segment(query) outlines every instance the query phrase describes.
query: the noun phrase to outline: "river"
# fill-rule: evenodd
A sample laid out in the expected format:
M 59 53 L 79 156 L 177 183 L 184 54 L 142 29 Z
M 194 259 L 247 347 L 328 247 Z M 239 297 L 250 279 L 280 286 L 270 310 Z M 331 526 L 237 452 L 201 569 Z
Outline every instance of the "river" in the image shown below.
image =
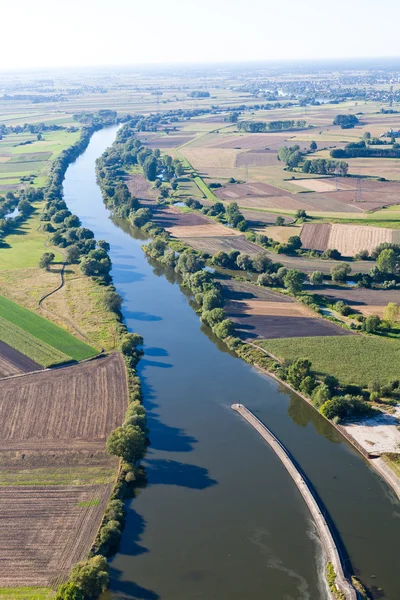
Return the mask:
M 296 459 L 315 487 L 336 527 L 345 547 L 354 570 L 367 585 L 375 588 L 377 598 L 400 600 L 400 580 L 396 563 L 400 545 L 400 506 L 393 493 L 362 457 L 315 411 L 298 397 L 231 354 L 207 332 L 171 273 L 149 263 L 141 248 L 145 237 L 120 220 L 111 221 L 95 179 L 94 161 L 114 141 L 116 130 L 115 126 L 95 133 L 85 153 L 68 168 L 64 185 L 65 199 L 70 210 L 79 216 L 83 224 L 93 230 L 97 239 L 105 239 L 111 244 L 112 274 L 116 288 L 123 298 L 123 315 L 129 329 L 144 335 L 146 355 L 139 365 L 144 387 L 144 403 L 148 412 L 151 444 L 145 463 L 149 483 L 128 506 L 128 517 L 119 552 L 111 562 L 111 585 L 106 599 L 183 600 L 241 600 L 265 598 L 269 600 L 323 600 L 327 597 L 321 568 L 322 550 L 304 502 L 285 469 L 264 441 L 230 408 L 232 403 L 243 402 L 272 429 Z

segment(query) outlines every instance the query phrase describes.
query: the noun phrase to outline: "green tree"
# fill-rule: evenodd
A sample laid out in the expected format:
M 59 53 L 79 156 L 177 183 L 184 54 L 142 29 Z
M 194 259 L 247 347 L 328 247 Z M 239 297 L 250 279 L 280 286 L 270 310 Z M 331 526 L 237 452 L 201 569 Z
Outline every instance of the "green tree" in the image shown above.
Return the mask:
M 389 302 L 387 306 L 385 307 L 384 312 L 384 320 L 386 321 L 392 326 L 399 320 L 400 312 L 400 308 L 398 303 L 393 302 Z
M 314 141 L 313 140 L 310 144 L 310 149 L 313 153 L 314 152 L 317 150 L 317 143 Z
M 299 387 L 300 391 L 309 396 L 310 396 L 312 392 L 316 385 L 316 381 L 314 377 L 310 375 L 306 376 L 301 382 Z
M 291 294 L 296 295 L 301 292 L 303 288 L 303 284 L 306 277 L 305 274 L 295 269 L 289 269 L 286 273 L 283 278 L 283 283 L 285 287 Z
M 224 339 L 232 334 L 234 330 L 234 326 L 233 322 L 229 319 L 224 319 L 224 320 L 217 324 L 213 329 L 214 332 L 219 338 Z
M 80 250 L 78 246 L 76 245 L 70 245 L 66 250 L 66 261 L 71 264 L 74 264 L 79 262 L 80 254 Z
M 272 260 L 269 257 L 265 252 L 260 252 L 253 256 L 252 261 L 252 268 L 255 272 L 259 273 L 263 273 L 269 271 L 272 264 Z
M 157 160 L 152 156 L 148 156 L 145 160 L 143 164 L 143 171 L 146 178 L 150 181 L 155 181 L 157 174 Z
M 103 303 L 106 309 L 115 313 L 119 313 L 121 308 L 122 303 L 122 299 L 120 295 L 115 291 L 111 290 L 107 290 L 103 298 Z
M 127 333 L 122 337 L 121 348 L 121 352 L 125 355 L 131 355 L 137 352 L 139 347 L 143 346 L 144 342 L 143 337 L 136 333 Z
M 275 225 L 278 226 L 283 226 L 285 225 L 285 221 L 284 217 L 280 216 L 277 216 L 275 220 Z
M 107 438 L 106 447 L 108 453 L 119 457 L 129 463 L 134 463 L 140 460 L 144 457 L 146 450 L 146 436 L 139 426 L 128 425 L 119 427 L 113 430 Z
M 377 259 L 377 266 L 380 271 L 386 273 L 395 273 L 398 261 L 398 256 L 393 249 L 383 249 L 380 253 Z
M 313 271 L 309 276 L 309 281 L 314 285 L 321 285 L 323 282 L 324 276 L 323 272 L 319 271 Z
M 294 361 L 288 368 L 287 379 L 290 384 L 298 390 L 302 382 L 306 377 L 310 376 L 310 372 L 312 364 L 308 359 L 303 358 L 299 358 Z
M 349 264 L 345 263 L 341 263 L 341 264 L 336 265 L 330 269 L 330 273 L 333 281 L 338 282 L 344 282 L 347 280 L 347 276 L 351 273 L 351 268 Z
M 333 396 L 329 387 L 326 383 L 318 385 L 313 391 L 312 398 L 313 405 L 318 408 L 319 408 L 328 400 Z
M 108 567 L 106 559 L 102 556 L 96 556 L 85 561 L 79 563 L 74 566 L 71 571 L 70 580 L 77 588 L 81 589 L 85 600 L 94 600 L 103 592 L 107 589 L 109 582 Z
M 54 253 L 50 252 L 45 252 L 42 256 L 39 262 L 39 267 L 44 269 L 48 271 L 50 266 L 53 261 L 55 257 Z
M 381 318 L 377 315 L 371 315 L 366 318 L 366 319 L 364 323 L 366 333 L 374 333 L 378 330 L 381 323 Z
M 237 257 L 236 261 L 237 267 L 242 270 L 247 271 L 253 270 L 252 269 L 252 260 L 250 256 L 246 254 L 241 254 Z
M 55 596 L 54 600 L 85 600 L 84 595 L 80 587 L 76 586 L 73 582 L 68 582 L 68 583 L 61 585 L 57 592 L 56 596 Z

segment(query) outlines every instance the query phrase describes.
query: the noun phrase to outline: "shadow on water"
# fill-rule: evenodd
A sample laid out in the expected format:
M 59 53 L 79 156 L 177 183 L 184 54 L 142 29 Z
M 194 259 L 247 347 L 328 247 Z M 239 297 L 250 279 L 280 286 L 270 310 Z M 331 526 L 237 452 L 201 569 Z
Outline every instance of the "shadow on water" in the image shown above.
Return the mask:
M 150 459 L 145 460 L 145 465 L 147 480 L 147 487 L 159 484 L 166 485 L 172 485 L 199 490 L 203 490 L 208 488 L 217 484 L 217 481 L 209 477 L 207 469 L 194 465 L 168 459 Z
M 193 450 L 194 444 L 198 442 L 194 437 L 186 435 L 184 431 L 180 428 L 171 426 L 164 423 L 160 420 L 160 416 L 157 411 L 158 405 L 156 402 L 156 397 L 150 384 L 148 379 L 140 368 L 139 373 L 141 378 L 143 395 L 145 399 L 145 404 L 147 420 L 147 424 L 151 433 L 151 449 L 172 452 L 189 452 Z M 143 366 L 144 359 L 139 365 Z
M 135 312 L 126 310 L 124 312 L 124 317 L 126 320 L 131 319 L 138 321 L 159 321 L 163 320 L 162 317 L 156 315 L 152 315 L 148 313 L 140 311 Z

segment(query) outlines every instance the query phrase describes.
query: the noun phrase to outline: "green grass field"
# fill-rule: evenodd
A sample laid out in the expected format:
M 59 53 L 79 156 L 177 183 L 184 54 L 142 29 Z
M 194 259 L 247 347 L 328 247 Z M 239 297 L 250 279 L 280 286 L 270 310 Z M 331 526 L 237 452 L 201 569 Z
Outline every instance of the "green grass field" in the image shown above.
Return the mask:
M 56 364 L 64 363 L 69 361 L 70 357 L 63 353 L 58 351 L 53 347 L 38 339 L 0 316 L 0 339 L 7 344 L 33 360 L 42 366 L 47 367 Z
M 49 600 L 54 597 L 54 592 L 51 588 L 33 587 L 20 587 L 16 588 L 0 588 L 0 600 Z
M 11 469 L 9 470 L 2 468 L 0 472 L 0 486 L 52 486 L 91 485 L 110 484 L 115 480 L 116 474 L 115 468 L 110 466 L 79 466 L 75 465 L 70 467 L 46 467 L 27 469 Z M 97 505 L 96 500 L 91 500 L 84 504 L 93 505 Z
M 43 203 L 34 203 L 35 212 L 16 230 L 12 233 L 4 238 L 4 242 L 8 246 L 0 248 L 0 270 L 9 270 L 30 267 L 37 267 L 40 259 L 44 252 L 52 250 L 55 255 L 55 261 L 59 262 L 63 260 L 63 256 L 60 252 L 53 248 L 47 248 L 45 244 L 50 235 L 38 229 L 41 223 L 39 219 L 41 208 Z
M 348 336 L 310 337 L 277 339 L 258 342 L 261 347 L 271 352 L 280 359 L 293 361 L 297 358 L 308 358 L 312 363 L 312 370 L 319 375 L 332 375 L 337 377 L 342 384 L 355 384 L 365 386 L 370 382 L 376 380 L 383 384 L 394 378 L 399 376 L 400 354 L 400 340 L 387 339 L 375 336 L 367 336 L 356 335 Z
M 38 360 L 30 354 L 37 355 L 38 349 L 38 345 L 37 341 L 44 343 L 43 352 L 47 352 L 46 345 L 57 351 L 52 351 L 55 360 L 51 363 L 65 362 L 60 357 L 60 353 L 72 359 L 77 361 L 92 357 L 96 355 L 97 351 L 72 335 L 51 322 L 4 297 L 0 295 L 0 312 L 2 319 L 2 328 L 0 331 L 3 341 L 25 354 L 34 360 Z M 16 327 L 33 337 L 36 341 L 34 345 L 30 345 L 28 340 L 24 346 L 24 351 L 17 346 L 23 344 L 23 339 L 16 335 Z M 29 340 L 28 335 L 25 339 Z M 44 357 L 41 364 L 43 364 Z

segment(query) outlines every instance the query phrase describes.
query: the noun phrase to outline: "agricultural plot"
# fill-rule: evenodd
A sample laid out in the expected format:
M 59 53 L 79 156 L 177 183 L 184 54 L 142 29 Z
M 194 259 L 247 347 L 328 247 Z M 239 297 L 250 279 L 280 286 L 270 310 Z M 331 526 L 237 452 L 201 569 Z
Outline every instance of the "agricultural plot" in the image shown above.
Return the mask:
M 38 363 L 46 366 L 71 360 L 83 360 L 94 356 L 98 353 L 87 344 L 81 341 L 66 331 L 49 321 L 4 297 L 0 295 L 0 339 Z
M 218 237 L 186 237 L 184 241 L 196 250 L 213 255 L 221 251 L 228 252 L 235 250 L 245 254 L 254 255 L 262 251 L 261 247 L 248 241 L 244 236 L 222 236 Z
M 312 312 L 289 297 L 245 283 L 232 280 L 228 283 L 223 283 L 225 296 L 227 300 L 225 309 L 228 317 L 235 323 L 237 334 L 245 340 L 258 339 L 268 339 L 294 337 L 335 336 L 341 336 L 351 335 L 351 332 L 323 319 L 315 317 Z
M 133 197 L 139 199 L 150 199 L 154 196 L 151 191 L 151 186 L 150 182 L 146 179 L 144 175 L 134 173 L 136 174 L 129 175 L 126 181 L 129 190 Z
M 292 337 L 288 339 L 260 341 L 261 346 L 283 360 L 294 360 L 299 357 L 308 358 L 312 363 L 312 368 L 318 376 L 333 375 L 343 384 L 353 384 L 367 386 L 371 381 L 378 380 L 382 385 L 399 376 L 398 367 L 400 363 L 400 340 L 395 340 L 373 336 L 354 335 L 350 336 L 338 336 L 334 335 L 327 337 Z
M 21 373 L 39 370 L 42 368 L 41 365 L 35 362 L 2 341 L 0 341 L 0 378 L 16 375 Z
M 303 247 L 323 251 L 329 248 L 338 250 L 343 256 L 352 257 L 362 250 L 367 250 L 371 252 L 380 244 L 386 242 L 400 244 L 400 231 L 387 228 L 380 228 L 369 226 L 364 226 L 340 224 L 304 224 L 301 235 L 301 239 Z
M 330 286 L 320 286 L 310 288 L 313 293 L 325 296 L 328 300 L 332 303 L 342 300 L 358 311 L 367 316 L 371 314 L 376 314 L 383 318 L 384 307 L 390 302 L 400 303 L 400 295 L 398 290 L 374 289 L 349 287 L 345 286 Z
M 48 486 L 0 487 L 0 510 L 2 518 L 2 534 L 0 542 L 0 558 L 2 566 L 0 577 L 0 585 L 13 587 L 21 585 L 38 586 L 57 585 L 66 579 L 72 565 L 87 557 L 101 521 L 111 489 L 110 484 L 96 486 Z
M 48 441 L 51 445 L 56 440 L 59 447 L 63 445 L 68 447 L 70 440 L 81 440 L 81 445 L 100 440 L 104 442 L 109 432 L 122 422 L 126 408 L 126 379 L 124 362 L 120 354 L 113 354 L 107 357 L 60 369 L 30 374 L 17 378 L 5 379 L 0 382 L 0 450 L 6 450 L 11 445 L 23 449 L 28 441 L 40 441 L 40 448 L 44 450 Z

